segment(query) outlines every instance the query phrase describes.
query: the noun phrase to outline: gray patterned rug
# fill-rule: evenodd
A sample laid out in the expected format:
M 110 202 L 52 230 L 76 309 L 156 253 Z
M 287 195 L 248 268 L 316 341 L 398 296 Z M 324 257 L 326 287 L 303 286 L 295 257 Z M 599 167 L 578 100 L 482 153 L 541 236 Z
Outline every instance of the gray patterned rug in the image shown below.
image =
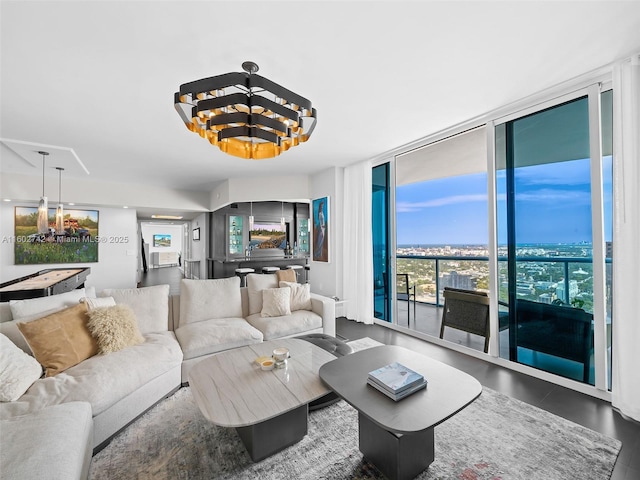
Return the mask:
M 114 438 L 110 444 L 93 458 L 90 474 L 92 480 L 159 479 L 243 479 L 252 480 L 309 479 L 379 479 L 383 476 L 364 459 L 358 449 L 357 412 L 344 401 L 310 413 L 308 435 L 299 443 L 258 463 L 251 461 L 235 430 L 214 426 L 203 418 L 187 386 L 163 401 Z M 511 479 L 565 480 L 570 478 L 609 479 L 621 446 L 621 442 L 489 389 L 485 388 L 481 396 L 468 407 L 435 429 L 435 461 L 418 479 L 506 480 Z

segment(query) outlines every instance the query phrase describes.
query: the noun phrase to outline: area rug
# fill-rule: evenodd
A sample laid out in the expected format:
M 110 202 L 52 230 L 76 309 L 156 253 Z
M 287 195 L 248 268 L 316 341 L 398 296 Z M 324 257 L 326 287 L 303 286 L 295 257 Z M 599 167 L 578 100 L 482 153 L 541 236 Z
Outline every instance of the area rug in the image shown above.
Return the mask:
M 90 474 L 92 480 L 199 479 L 245 479 L 249 480 L 314 479 L 380 479 L 385 478 L 359 453 L 357 412 L 344 401 L 310 413 L 308 434 L 301 442 L 258 463 L 252 462 L 234 429 L 221 428 L 206 422 L 194 401 L 188 386 L 157 405 L 112 440 L 110 444 L 93 458 Z M 435 429 L 435 460 L 427 470 L 416 478 L 423 480 L 432 479 L 488 480 L 527 479 L 562 480 L 570 478 L 609 479 L 621 446 L 620 442 L 485 387 L 481 396 L 468 407 Z

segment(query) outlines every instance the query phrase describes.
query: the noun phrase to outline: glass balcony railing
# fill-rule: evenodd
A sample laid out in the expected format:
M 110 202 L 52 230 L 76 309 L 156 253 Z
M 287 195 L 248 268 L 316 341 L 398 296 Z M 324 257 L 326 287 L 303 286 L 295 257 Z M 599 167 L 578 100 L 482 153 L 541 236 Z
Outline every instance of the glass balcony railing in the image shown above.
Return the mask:
M 517 297 L 542 303 L 558 303 L 581 308 L 593 314 L 593 273 L 591 257 L 568 257 L 518 256 L 516 260 L 517 266 L 517 276 L 516 293 Z M 416 302 L 439 306 L 443 305 L 443 288 L 448 287 L 489 292 L 489 259 L 485 256 L 402 255 L 397 254 L 397 273 L 408 273 L 410 283 L 416 285 Z M 498 261 L 499 302 L 508 303 L 507 257 L 499 256 Z M 611 258 L 606 258 L 607 316 L 610 321 L 611 269 Z

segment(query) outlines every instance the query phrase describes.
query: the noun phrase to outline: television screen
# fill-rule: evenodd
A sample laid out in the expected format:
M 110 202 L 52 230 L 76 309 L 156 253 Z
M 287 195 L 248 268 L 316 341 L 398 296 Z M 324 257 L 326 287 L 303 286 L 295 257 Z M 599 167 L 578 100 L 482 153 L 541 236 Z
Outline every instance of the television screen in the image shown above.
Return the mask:
M 171 235 L 167 234 L 157 234 L 153 235 L 153 246 L 156 247 L 170 247 L 171 245 Z
M 254 249 L 258 249 L 279 248 L 284 250 L 286 247 L 286 225 L 284 226 L 279 222 L 256 222 L 249 234 L 249 245 Z

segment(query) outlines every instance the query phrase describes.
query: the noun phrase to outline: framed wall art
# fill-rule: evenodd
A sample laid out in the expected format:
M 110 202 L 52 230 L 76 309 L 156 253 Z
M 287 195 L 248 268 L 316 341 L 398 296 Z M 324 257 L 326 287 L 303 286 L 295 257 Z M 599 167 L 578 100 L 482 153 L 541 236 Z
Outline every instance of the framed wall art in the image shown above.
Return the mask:
M 48 209 L 49 227 L 47 233 L 38 233 L 37 227 L 38 207 L 15 207 L 14 224 L 15 239 L 14 260 L 15 265 L 42 264 L 78 263 L 91 263 L 98 262 L 99 226 L 99 212 L 95 210 L 86 210 L 64 209 L 64 232 L 60 233 L 56 232 L 55 208 Z
M 313 261 L 329 263 L 329 248 L 331 232 L 329 228 L 330 223 L 329 212 L 329 196 L 312 200 L 313 232 Z

